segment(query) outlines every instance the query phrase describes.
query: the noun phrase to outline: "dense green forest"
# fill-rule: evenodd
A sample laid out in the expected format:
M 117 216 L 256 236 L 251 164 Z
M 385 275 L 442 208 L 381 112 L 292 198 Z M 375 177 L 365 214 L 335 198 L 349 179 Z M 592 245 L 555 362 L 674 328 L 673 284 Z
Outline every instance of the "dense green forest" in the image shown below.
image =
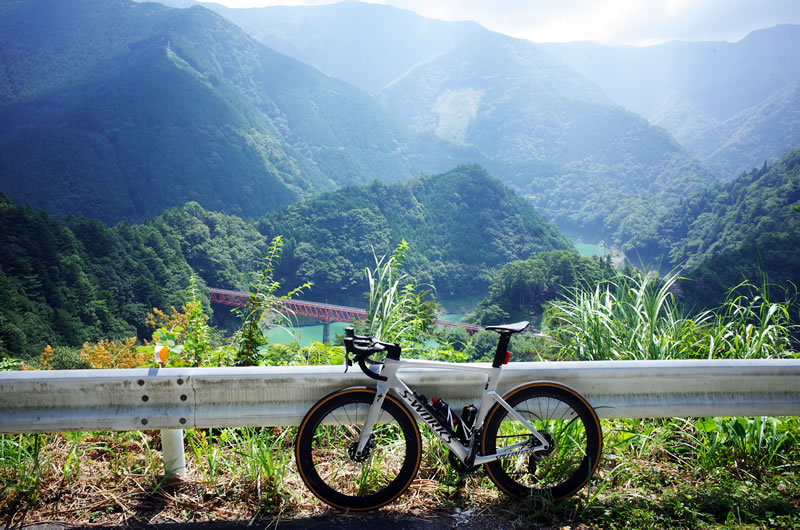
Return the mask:
M 156 216 L 166 208 L 195 201 L 210 209 L 252 218 L 304 196 L 355 183 L 403 180 L 424 170 L 444 171 L 462 160 L 475 160 L 474 152 L 410 131 L 367 94 L 257 43 L 231 23 L 204 8 L 172 9 L 158 4 L 123 1 L 78 0 L 67 4 L 52 0 L 4 4 L 0 9 L 0 187 L 14 201 L 60 215 L 83 215 L 112 224 L 124 219 L 138 221 Z
M 689 267 L 695 266 L 712 255 L 731 251 L 748 244 L 756 243 L 760 237 L 770 234 L 790 232 L 795 228 L 796 214 L 792 207 L 800 203 L 800 148 L 796 148 L 774 163 L 755 168 L 728 183 L 709 188 L 699 193 L 689 195 L 670 214 L 659 221 L 662 228 L 655 242 L 656 252 L 644 250 L 645 256 L 666 250 L 665 258 L 669 265 L 684 264 Z
M 0 357 L 11 356 L 25 358 L 40 354 L 46 344 L 78 346 L 84 341 L 144 334 L 146 313 L 154 307 L 166 308 L 183 303 L 191 271 L 179 247 L 152 228 L 124 223 L 110 228 L 95 220 L 70 217 L 61 222 L 43 213 L 12 204 L 4 195 L 0 195 L 0 300 Z
M 680 268 L 689 281 L 685 282 L 686 297 L 703 305 L 720 300 L 725 290 L 745 280 L 758 283 L 765 279 L 778 285 L 796 284 L 800 278 L 798 243 L 800 239 L 800 225 L 795 207 L 800 203 L 800 148 L 796 148 L 774 163 L 755 168 L 732 181 L 687 196 L 680 205 L 658 220 L 659 232 L 644 240 L 636 250 L 645 262 L 660 263 L 662 269 Z
M 591 290 L 604 281 L 610 280 L 617 272 L 611 262 L 610 256 L 600 257 L 582 257 L 571 251 L 558 250 L 542 252 L 529 259 L 512 261 L 506 264 L 493 276 L 490 288 L 490 295 L 479 302 L 470 320 L 483 325 L 489 325 L 494 323 L 526 320 L 541 317 L 546 303 L 566 295 L 570 289 L 579 288 Z
M 16 205 L 3 195 L 0 223 L 0 295 L 9 302 L 0 307 L 0 353 L 26 357 L 40 353 L 46 344 L 76 345 L 105 337 L 148 336 L 144 317 L 155 307 L 163 309 L 184 303 L 190 274 L 199 277 L 201 293 L 205 285 L 246 291 L 252 284 L 274 236 L 283 236 L 285 245 L 277 276 L 287 290 L 308 281 L 314 284 L 307 298 L 365 306 L 365 269 L 405 238 L 411 246 L 403 266 L 421 285 L 430 286 L 440 299 L 463 297 L 475 299 L 485 294 L 495 271 L 508 261 L 529 258 L 543 251 L 573 248 L 570 242 L 520 198 L 477 166 L 464 166 L 442 175 L 423 175 L 406 184 L 385 185 L 381 183 L 352 187 L 303 201 L 252 222 L 222 213 L 208 211 L 195 202 L 171 209 L 150 221 L 133 226 L 124 222 L 110 228 L 95 220 L 70 216 L 61 221 L 27 207 Z
M 347 188 L 293 204 L 253 221 L 206 209 L 192 202 L 137 225 L 122 223 L 110 228 L 95 220 L 73 217 L 59 220 L 2 198 L 0 214 L 0 290 L 5 303 L 0 310 L 0 348 L 3 355 L 26 356 L 38 354 L 46 344 L 76 345 L 103 337 L 146 336 L 145 315 L 154 307 L 181 306 L 191 273 L 199 277 L 201 293 L 205 285 L 247 291 L 274 236 L 283 236 L 285 244 L 276 276 L 286 290 L 308 281 L 314 285 L 304 298 L 364 306 L 364 270 L 405 238 L 410 247 L 403 264 L 405 270 L 440 302 L 479 303 L 472 318 L 483 323 L 534 317 L 542 312 L 542 304 L 565 293 L 571 285 L 594 285 L 615 274 L 608 258 L 579 258 L 570 242 L 528 204 L 478 166 L 461 166 L 443 175 L 422 175 L 406 183 L 389 185 L 378 182 Z M 663 252 L 662 270 L 679 267 L 685 279 L 677 283 L 676 294 L 686 307 L 711 308 L 722 302 L 728 290 L 744 281 L 773 283 L 775 299 L 791 298 L 798 276 L 800 229 L 795 208 L 800 202 L 800 148 L 776 163 L 752 170 L 734 181 L 688 197 L 669 216 L 660 220 L 660 238 L 641 249 L 653 261 Z
M 387 253 L 404 238 L 410 246 L 405 262 L 406 269 L 420 285 L 430 286 L 440 300 L 472 296 L 476 298 L 486 293 L 494 270 L 512 260 L 529 258 L 542 251 L 572 248 L 572 244 L 528 204 L 478 166 L 461 166 L 445 174 L 420 176 L 405 184 L 387 185 L 376 182 L 371 185 L 340 190 L 317 198 L 300 202 L 267 215 L 259 221 L 259 230 L 267 236 L 283 235 L 286 243 L 284 257 L 278 269 L 279 276 L 289 285 L 312 280 L 311 299 L 357 302 L 364 293 L 363 269 L 375 259 Z

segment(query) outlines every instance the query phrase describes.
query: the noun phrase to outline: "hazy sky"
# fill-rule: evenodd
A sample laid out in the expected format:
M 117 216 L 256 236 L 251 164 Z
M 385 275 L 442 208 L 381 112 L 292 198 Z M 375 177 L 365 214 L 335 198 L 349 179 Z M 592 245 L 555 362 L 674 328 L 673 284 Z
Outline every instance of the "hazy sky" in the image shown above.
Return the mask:
M 737 41 L 753 30 L 781 23 L 800 24 L 800 0 L 371 0 L 371 3 L 381 3 L 414 11 L 426 17 L 448 20 L 473 20 L 490 29 L 517 37 L 541 42 L 555 41 L 593 40 L 606 43 L 651 44 L 674 40 L 714 40 Z M 272 5 L 312 5 L 336 3 L 330 0 L 212 0 L 230 7 L 254 7 Z

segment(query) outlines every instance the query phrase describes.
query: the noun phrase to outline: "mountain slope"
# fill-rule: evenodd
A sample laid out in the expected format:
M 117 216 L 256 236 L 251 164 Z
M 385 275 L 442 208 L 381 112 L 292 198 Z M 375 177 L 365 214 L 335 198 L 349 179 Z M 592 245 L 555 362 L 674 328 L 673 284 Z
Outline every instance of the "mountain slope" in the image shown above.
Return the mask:
M 663 130 L 652 126 L 643 118 L 609 103 L 597 90 L 530 43 L 487 32 L 481 39 L 475 39 L 415 68 L 383 91 L 382 96 L 387 105 L 417 128 L 432 132 L 453 142 L 462 142 L 476 147 L 488 158 L 491 171 L 502 179 L 513 183 L 532 200 L 537 209 L 566 228 L 570 227 L 612 238 L 619 243 L 629 241 L 637 232 L 648 230 L 648 219 L 652 212 L 677 201 L 677 190 L 699 189 L 711 180 L 710 174 Z M 538 161 L 540 168 L 532 167 L 531 161 Z
M 707 162 L 714 167 L 718 168 L 727 176 L 734 176 L 745 167 L 754 167 L 766 161 L 777 160 L 800 142 L 800 77 L 772 95 L 763 102 L 736 114 L 715 129 L 706 131 L 700 138 L 687 140 L 687 145 L 695 146 L 701 143 L 710 147 Z
M 461 166 L 455 170 L 436 176 L 424 175 L 405 184 L 386 185 L 376 182 L 368 186 L 351 187 L 295 204 L 267 215 L 259 223 L 260 231 L 268 236 L 283 235 L 286 245 L 279 271 L 286 285 L 295 285 L 307 280 L 315 282 L 309 297 L 318 300 L 348 300 L 352 303 L 363 303 L 364 267 L 375 265 L 373 255 L 381 256 L 391 251 L 403 238 L 410 244 L 405 263 L 407 269 L 423 285 L 432 285 L 440 298 L 474 296 L 486 291 L 492 270 L 511 260 L 528 258 L 541 251 L 572 248 L 572 244 L 528 204 L 477 166 Z
M 188 284 L 191 271 L 178 248 L 150 229 L 121 224 L 112 229 L 97 221 L 74 217 L 61 222 L 41 212 L 15 205 L 0 192 L 0 299 L 0 359 L 6 356 L 26 358 L 40 354 L 45 346 L 79 346 L 85 341 L 133 336 L 146 337 L 145 316 L 153 307 L 166 308 L 184 303 L 183 290 Z
M 485 30 L 474 23 L 450 23 L 425 18 L 412 12 L 383 5 L 352 2 L 343 2 L 329 5 L 232 9 L 218 4 L 201 3 L 235 23 L 260 42 L 276 50 L 315 67 L 324 73 L 343 80 L 374 94 L 417 64 L 447 50 L 471 35 Z
M 797 230 L 797 214 L 792 207 L 800 204 L 800 146 L 787 154 L 779 161 L 751 171 L 732 181 L 689 196 L 668 215 L 659 220 L 660 229 L 656 236 L 640 249 L 647 256 L 663 259 L 665 266 L 682 266 L 692 268 L 717 255 L 738 251 L 747 246 L 758 245 L 762 239 L 779 239 Z M 755 252 L 748 261 L 752 265 L 758 261 Z M 789 279 L 797 280 L 800 276 L 800 269 L 794 269 L 799 274 Z M 793 241 L 791 246 L 796 246 L 797 241 Z
M 755 115 L 763 111 L 763 106 L 776 99 L 784 99 L 782 112 L 796 114 L 799 108 L 796 101 L 786 102 L 786 93 L 800 78 L 800 56 L 794 51 L 800 47 L 800 25 L 780 25 L 772 28 L 754 31 L 737 43 L 715 42 L 673 42 L 650 47 L 607 46 L 591 43 L 543 43 L 538 45 L 598 85 L 611 99 L 668 129 L 678 141 L 716 169 L 723 178 L 729 179 L 765 160 L 748 156 L 748 149 L 731 148 L 718 153 L 719 148 L 728 144 L 742 144 L 744 135 L 751 137 L 743 142 L 774 159 L 779 158 L 789 147 L 800 142 L 797 130 L 790 124 L 772 122 L 769 135 L 761 135 L 757 130 L 746 131 L 734 124 L 742 121 L 742 116 Z M 786 145 L 784 141 L 786 137 L 793 139 Z
M 254 113 L 249 113 L 236 97 L 213 88 L 182 60 L 158 46 L 144 52 L 123 72 L 61 114 L 60 122 L 51 126 L 31 128 L 0 146 L 0 174 L 3 178 L 2 188 L 18 202 L 37 205 L 57 215 L 70 213 L 112 222 L 122 218 L 139 219 L 156 215 L 169 206 L 197 199 L 208 206 L 242 215 L 254 215 L 293 201 L 297 195 L 282 182 L 295 172 L 275 136 L 271 135 L 267 124 Z M 289 181 L 296 186 L 300 178 Z
M 62 221 L 14 203 L 0 192 L 0 299 L 0 360 L 7 356 L 27 358 L 39 354 L 46 345 L 75 346 L 102 338 L 148 337 L 145 315 L 155 307 L 163 309 L 185 303 L 190 275 L 200 278 L 199 285 L 246 290 L 267 253 L 270 238 L 283 234 L 285 243 L 279 270 L 285 291 L 308 280 L 316 283 L 303 297 L 337 303 L 364 304 L 365 267 L 374 266 L 373 249 L 379 256 L 390 251 L 405 237 L 411 246 L 403 266 L 416 276 L 423 288 L 436 287 L 439 299 L 472 298 L 486 291 L 491 273 L 509 260 L 529 258 L 545 250 L 569 249 L 573 246 L 523 200 L 476 166 L 462 166 L 443 175 L 418 177 L 409 183 L 389 185 L 376 182 L 368 186 L 350 187 L 277 210 L 256 223 L 218 212 L 211 212 L 194 203 L 169 209 L 154 219 L 133 226 L 124 222 L 110 228 L 96 220 L 71 216 Z
M 664 131 L 612 103 L 595 85 L 531 43 L 490 32 L 475 24 L 433 21 L 399 9 L 359 3 L 342 3 L 328 6 L 245 9 L 213 8 L 241 25 L 256 38 L 329 73 L 377 93 L 381 100 L 398 118 L 413 129 L 477 151 L 480 162 L 494 175 L 525 192 L 544 215 L 586 235 L 626 242 L 636 230 L 651 230 L 652 211 L 677 202 L 678 194 L 701 187 L 714 178 Z
M 16 200 L 61 214 L 70 213 L 95 216 L 111 223 L 121 218 L 140 219 L 158 214 L 164 207 L 195 200 L 209 207 L 245 216 L 255 216 L 305 195 L 356 182 L 403 179 L 424 170 L 438 170 L 459 160 L 444 143 L 419 137 L 397 122 L 364 92 L 258 44 L 232 24 L 204 8 L 176 9 L 121 0 L 77 0 L 68 4 L 52 0 L 7 3 L 0 10 L 0 59 L 3 63 L 0 91 L 0 188 Z

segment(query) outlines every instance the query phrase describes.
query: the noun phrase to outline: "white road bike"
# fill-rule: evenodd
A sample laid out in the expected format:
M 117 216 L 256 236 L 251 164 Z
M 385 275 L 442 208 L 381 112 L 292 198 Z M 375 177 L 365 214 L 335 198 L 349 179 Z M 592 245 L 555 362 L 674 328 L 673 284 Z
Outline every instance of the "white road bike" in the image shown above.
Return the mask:
M 338 390 L 320 399 L 305 416 L 299 428 L 295 446 L 295 454 L 300 475 L 313 494 L 335 508 L 361 511 L 375 509 L 394 501 L 411 485 L 420 467 L 422 443 L 418 423 L 426 424 L 450 450 L 450 464 L 466 474 L 483 465 L 489 477 L 499 489 L 510 495 L 535 499 L 559 500 L 574 494 L 588 482 L 597 467 L 602 451 L 602 432 L 596 412 L 579 393 L 557 382 L 537 381 L 518 386 L 501 397 L 496 391 L 502 367 L 509 359 L 508 347 L 511 336 L 524 330 L 529 322 L 486 327 L 500 335 L 492 366 L 417 360 L 401 360 L 401 348 L 395 344 L 355 335 L 351 327 L 345 331 L 346 365 L 352 365 L 351 354 L 365 374 L 377 381 L 377 387 L 355 387 Z M 436 398 L 429 400 L 406 385 L 398 373 L 406 368 L 429 368 L 485 373 L 486 380 L 479 406 L 465 406 L 460 415 Z M 387 354 L 382 362 L 369 357 L 382 352 Z

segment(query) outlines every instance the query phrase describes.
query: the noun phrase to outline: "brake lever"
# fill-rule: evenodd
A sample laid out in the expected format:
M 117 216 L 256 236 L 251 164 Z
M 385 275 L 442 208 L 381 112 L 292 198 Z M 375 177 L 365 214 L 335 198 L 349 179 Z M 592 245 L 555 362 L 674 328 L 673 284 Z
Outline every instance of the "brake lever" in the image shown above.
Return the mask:
M 344 373 L 347 373 L 350 366 L 353 366 L 353 361 L 349 358 L 349 354 L 346 350 L 344 356 Z

